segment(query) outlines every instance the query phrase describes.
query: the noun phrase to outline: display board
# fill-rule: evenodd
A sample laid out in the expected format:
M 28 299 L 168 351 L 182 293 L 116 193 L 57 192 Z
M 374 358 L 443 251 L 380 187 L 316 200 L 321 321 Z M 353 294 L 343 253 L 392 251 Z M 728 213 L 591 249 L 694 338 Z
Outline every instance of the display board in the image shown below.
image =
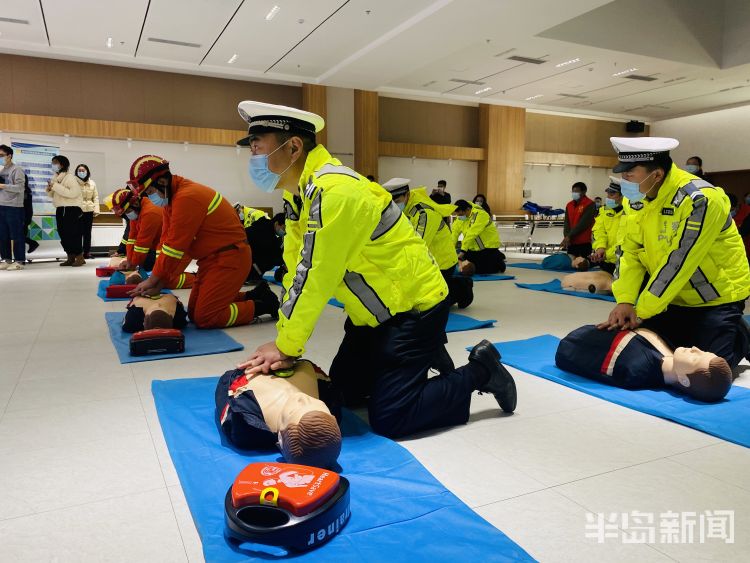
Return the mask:
M 53 156 L 59 154 L 59 146 L 38 144 L 11 139 L 11 146 L 14 152 L 13 159 L 16 165 L 22 168 L 29 178 L 29 185 L 32 192 L 32 198 L 35 215 L 54 215 L 55 209 L 50 198 L 46 192 L 47 185 L 53 175 L 51 160 Z

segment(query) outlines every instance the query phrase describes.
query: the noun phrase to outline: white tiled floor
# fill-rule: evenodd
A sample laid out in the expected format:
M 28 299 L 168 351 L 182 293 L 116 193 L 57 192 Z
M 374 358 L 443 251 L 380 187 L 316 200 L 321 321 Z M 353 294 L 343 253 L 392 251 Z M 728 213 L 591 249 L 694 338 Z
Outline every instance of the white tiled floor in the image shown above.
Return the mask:
M 74 270 L 40 262 L 21 272 L 0 273 L 0 561 L 202 561 L 200 542 L 162 436 L 150 390 L 151 380 L 217 375 L 274 336 L 273 323 L 232 329 L 231 335 L 245 344 L 246 351 L 224 355 L 119 365 L 107 335 L 102 313 L 123 309 L 123 302 L 105 303 L 95 297 L 94 265 Z M 519 392 L 518 411 L 512 416 L 500 416 L 491 396 L 475 396 L 470 424 L 401 442 L 454 493 L 541 561 L 750 561 L 750 453 L 747 449 L 665 421 L 619 407 L 515 370 Z M 450 335 L 449 350 L 459 365 L 466 356 L 465 347 L 485 338 L 495 341 L 532 337 L 546 332 L 562 336 L 579 325 L 604 319 L 611 304 L 519 290 L 510 282 L 476 284 L 476 303 L 466 312 L 477 318 L 499 318 L 496 328 Z M 620 539 L 601 542 L 586 537 L 586 513 L 652 512 L 656 515 L 669 511 L 735 510 L 735 544 L 712 541 L 688 545 L 623 543 Z M 327 307 L 309 346 L 309 357 L 327 369 L 342 335 L 342 311 Z M 548 281 L 551 273 L 516 269 L 508 271 L 525 281 Z

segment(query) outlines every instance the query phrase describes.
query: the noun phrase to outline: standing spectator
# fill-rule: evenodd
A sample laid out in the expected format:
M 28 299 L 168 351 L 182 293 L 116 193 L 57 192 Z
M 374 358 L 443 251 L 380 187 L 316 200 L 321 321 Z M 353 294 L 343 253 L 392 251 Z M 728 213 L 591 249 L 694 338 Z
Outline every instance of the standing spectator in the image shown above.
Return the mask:
M 602 206 L 602 198 L 599 196 L 598 196 L 594 198 L 594 200 L 596 209 L 599 210 Z
M 93 222 L 94 217 L 100 214 L 100 208 L 98 191 L 95 183 L 91 178 L 89 167 L 85 164 L 79 164 L 76 169 L 76 177 L 81 188 L 82 196 L 82 246 L 83 254 L 85 259 L 91 259 L 90 248 L 91 250 L 91 238 Z
M 742 238 L 745 249 L 746 255 L 750 260 L 750 221 L 748 220 L 750 217 L 750 205 L 743 203 L 739 203 L 738 199 L 733 193 L 727 193 L 730 203 L 730 214 L 734 221 Z
M 437 183 L 437 187 L 431 192 L 430 198 L 434 201 L 439 204 L 451 204 L 451 198 L 450 194 L 446 191 L 447 183 L 445 180 L 439 180 Z
M 686 162 L 685 170 L 690 173 L 702 179 L 705 179 L 705 174 L 702 168 L 702 158 L 698 156 L 693 156 L 688 158 Z
M 0 269 L 7 270 L 21 270 L 25 261 L 25 239 L 23 227 L 24 219 L 24 193 L 25 175 L 22 169 L 13 163 L 13 148 L 3 144 L 0 148 L 0 165 L 4 166 L 0 174 L 0 260 Z
M 572 187 L 571 201 L 566 206 L 564 222 L 564 238 L 560 245 L 570 255 L 577 257 L 588 257 L 592 252 L 592 229 L 596 216 L 596 207 L 593 201 L 586 196 L 587 188 L 586 184 L 582 182 L 575 182 Z
M 482 209 L 488 213 L 492 217 L 491 210 L 486 200 L 485 194 L 477 194 L 474 198 L 472 202 L 473 203 L 482 207 Z
M 83 203 L 81 186 L 74 175 L 69 172 L 70 163 L 68 158 L 62 155 L 55 155 L 51 161 L 54 174 L 47 187 L 47 193 L 52 197 L 56 212 L 57 229 L 61 240 L 61 244 L 68 258 L 59 266 L 81 266 L 86 263 L 83 256 L 81 226 L 82 220 L 82 207 Z
M 31 224 L 33 216 L 33 195 L 29 183 L 29 176 L 25 174 L 24 193 L 24 217 L 25 241 L 29 246 L 27 253 L 33 253 L 39 246 L 38 242 L 30 238 L 29 233 L 30 224 Z

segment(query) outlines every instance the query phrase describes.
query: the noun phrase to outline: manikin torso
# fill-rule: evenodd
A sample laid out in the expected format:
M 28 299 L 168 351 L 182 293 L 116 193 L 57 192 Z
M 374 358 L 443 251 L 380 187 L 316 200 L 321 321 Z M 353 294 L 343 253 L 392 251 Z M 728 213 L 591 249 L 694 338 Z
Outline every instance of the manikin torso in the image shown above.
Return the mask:
M 562 278 L 561 283 L 563 289 L 586 292 L 591 292 L 592 287 L 596 290 L 591 293 L 611 293 L 613 278 L 611 274 L 603 271 L 589 271 L 587 272 L 578 272 L 566 275 Z

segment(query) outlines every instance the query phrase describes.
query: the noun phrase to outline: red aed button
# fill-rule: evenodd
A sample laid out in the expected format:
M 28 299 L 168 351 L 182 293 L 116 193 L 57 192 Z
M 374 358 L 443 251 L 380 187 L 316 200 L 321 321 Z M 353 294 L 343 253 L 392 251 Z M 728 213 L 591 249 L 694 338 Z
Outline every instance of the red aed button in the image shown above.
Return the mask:
M 339 475 L 332 471 L 314 467 L 292 464 L 259 462 L 248 465 L 236 478 L 232 487 L 232 503 L 235 508 L 253 505 L 267 505 L 282 508 L 297 516 L 303 516 L 317 509 L 336 493 L 339 485 Z

